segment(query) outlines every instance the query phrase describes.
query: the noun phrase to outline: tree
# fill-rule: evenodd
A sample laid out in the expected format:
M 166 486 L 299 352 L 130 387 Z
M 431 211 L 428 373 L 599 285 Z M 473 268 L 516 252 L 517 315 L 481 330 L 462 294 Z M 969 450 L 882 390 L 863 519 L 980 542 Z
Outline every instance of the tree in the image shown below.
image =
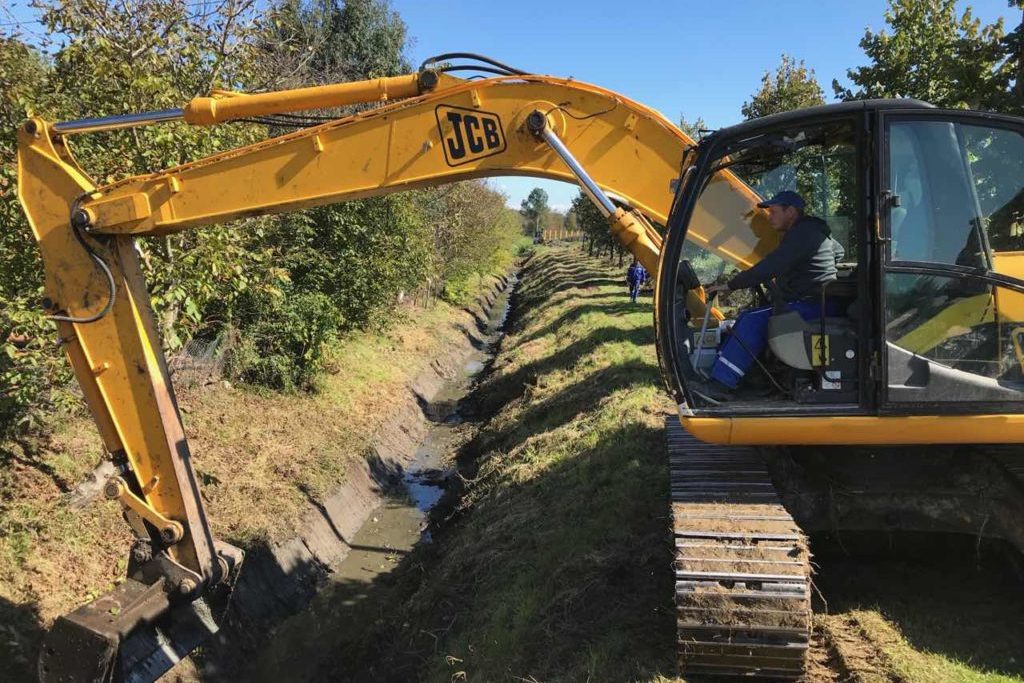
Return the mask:
M 802 60 L 797 60 L 783 53 L 780 64 L 773 73 L 767 71 L 763 74 L 759 90 L 753 94 L 752 99 L 741 106 L 741 114 L 748 120 L 778 113 L 824 104 L 823 92 L 814 75 L 814 71 L 807 68 Z
M 1007 59 L 1006 67 L 1010 72 L 1013 84 L 1008 93 L 1005 111 L 1018 114 L 1024 113 L 1024 0 L 1008 0 L 1009 7 L 1017 9 L 1022 15 L 1022 19 L 1015 29 L 1004 37 L 1003 44 Z
M 614 253 L 617 243 L 611 235 L 608 221 L 586 194 L 581 191 L 572 201 L 570 211 L 575 217 L 579 229 L 583 232 L 589 255 L 600 255 L 607 250 L 608 257 Z
M 884 18 L 891 31 L 882 30 L 875 34 L 868 29 L 859 43 L 872 64 L 847 70 L 847 76 L 858 90 L 845 89 L 833 80 L 833 91 L 841 99 L 908 97 L 924 100 L 938 106 L 993 110 L 1004 109 L 1011 103 L 1010 86 L 1018 60 L 1006 59 L 1007 51 L 1019 50 L 1019 36 L 1006 43 L 1001 19 L 994 24 L 982 26 L 980 20 L 974 18 L 969 7 L 958 18 L 955 0 L 890 0 Z
M 691 123 L 682 115 L 680 117 L 679 128 L 694 141 L 699 141 L 707 129 L 707 125 L 703 118 L 699 117 Z
M 346 0 L 343 4 L 336 0 L 282 0 L 272 9 L 270 21 L 266 22 L 254 47 L 263 68 L 259 88 L 301 87 L 310 85 L 376 78 L 408 73 L 412 68 L 405 56 L 407 26 L 386 0 Z
M 35 241 L 17 198 L 16 131 L 28 116 L 32 114 L 46 79 L 46 66 L 42 54 L 14 37 L 0 37 L 0 367 L 0 438 L 37 426 L 45 416 L 73 400 L 65 388 L 70 374 L 62 353 L 52 342 L 52 323 L 43 316 L 38 304 L 42 295 L 42 270 Z
M 542 188 L 534 188 L 530 193 L 526 199 L 522 200 L 520 212 L 526 221 L 526 228 L 529 234 L 536 238 L 540 238 L 546 216 L 549 212 L 548 195 Z

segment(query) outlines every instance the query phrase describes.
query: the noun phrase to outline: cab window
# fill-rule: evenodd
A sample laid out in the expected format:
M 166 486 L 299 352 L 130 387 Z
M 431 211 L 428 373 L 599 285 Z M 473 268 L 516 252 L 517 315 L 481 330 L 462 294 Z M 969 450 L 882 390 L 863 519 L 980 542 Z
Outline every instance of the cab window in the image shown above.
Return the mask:
M 1024 283 L 1024 141 L 1016 130 L 944 120 L 896 120 L 889 125 L 887 199 L 889 223 L 888 262 L 884 281 L 888 367 L 888 396 L 890 401 L 927 402 L 1018 401 L 1024 388 L 1024 292 L 997 275 Z
M 1024 250 L 1022 219 L 1024 212 L 1024 141 L 1017 131 L 945 121 L 904 121 L 891 124 L 889 139 L 890 260 L 959 266 L 975 269 L 998 270 L 993 260 L 993 252 Z

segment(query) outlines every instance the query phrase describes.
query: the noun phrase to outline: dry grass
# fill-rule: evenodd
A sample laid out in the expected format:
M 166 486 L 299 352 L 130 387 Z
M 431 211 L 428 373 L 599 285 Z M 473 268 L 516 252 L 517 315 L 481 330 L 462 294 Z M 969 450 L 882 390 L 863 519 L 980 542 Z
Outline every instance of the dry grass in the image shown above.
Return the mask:
M 407 390 L 408 383 L 449 346 L 462 339 L 462 329 L 473 325 L 470 313 L 441 303 L 429 309 L 407 309 L 406 320 L 387 332 L 354 335 L 334 350 L 331 371 L 318 395 L 280 395 L 221 385 L 181 394 L 179 400 L 214 534 L 243 547 L 258 539 L 276 540 L 293 535 L 308 508 L 309 499 L 321 499 L 339 485 L 351 460 L 363 456 L 376 430 Z M 90 419 L 80 416 L 55 424 L 51 435 L 22 443 L 0 444 L 0 656 L 14 667 L 5 680 L 33 680 L 35 653 L 41 631 L 52 619 L 112 587 L 123 576 L 131 536 L 115 504 L 98 500 L 79 512 L 69 507 L 66 493 L 103 459 L 101 446 Z

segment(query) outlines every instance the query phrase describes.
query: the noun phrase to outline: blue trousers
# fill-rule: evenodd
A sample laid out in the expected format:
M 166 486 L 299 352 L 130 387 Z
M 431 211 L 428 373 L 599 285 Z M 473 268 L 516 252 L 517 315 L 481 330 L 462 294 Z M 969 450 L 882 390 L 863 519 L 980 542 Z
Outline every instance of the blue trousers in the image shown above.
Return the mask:
M 630 284 L 630 298 L 632 302 L 636 302 L 639 293 L 642 285 L 641 281 L 637 281 L 637 282 Z
M 712 367 L 711 378 L 734 390 L 766 346 L 768 323 L 773 311 L 772 305 L 746 310 L 738 316 L 728 339 L 720 349 L 718 356 Z M 818 301 L 799 300 L 786 303 L 789 309 L 797 311 L 806 322 L 820 319 L 820 305 Z M 826 315 L 836 315 L 840 308 L 837 301 L 826 300 Z

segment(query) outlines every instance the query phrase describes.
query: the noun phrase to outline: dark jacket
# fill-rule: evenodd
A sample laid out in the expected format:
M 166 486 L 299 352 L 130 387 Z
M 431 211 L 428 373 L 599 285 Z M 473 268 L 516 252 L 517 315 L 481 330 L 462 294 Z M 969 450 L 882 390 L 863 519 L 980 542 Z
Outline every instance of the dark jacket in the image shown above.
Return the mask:
M 822 284 L 836 279 L 837 274 L 836 263 L 844 257 L 843 247 L 831 238 L 831 232 L 826 222 L 814 216 L 802 216 L 785 232 L 779 245 L 754 266 L 736 275 L 728 284 L 731 290 L 748 288 L 774 279 L 778 289 L 785 300 L 797 300 L 817 295 Z

